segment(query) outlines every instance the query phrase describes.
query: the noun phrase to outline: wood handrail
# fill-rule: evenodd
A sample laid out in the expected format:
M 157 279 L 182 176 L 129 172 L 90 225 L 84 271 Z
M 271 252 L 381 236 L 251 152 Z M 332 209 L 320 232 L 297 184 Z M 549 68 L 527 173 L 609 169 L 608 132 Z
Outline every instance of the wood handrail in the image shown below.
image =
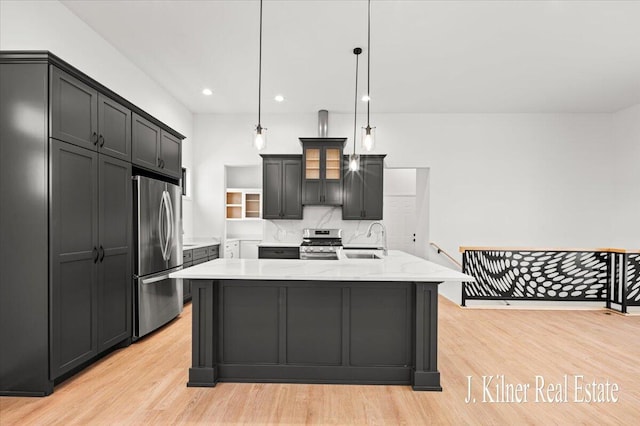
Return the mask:
M 494 247 L 472 246 L 460 246 L 459 249 L 460 253 L 464 253 L 466 251 L 547 251 L 570 252 L 601 252 L 624 253 L 630 254 L 633 253 L 640 253 L 640 249 L 603 248 L 551 248 L 529 247 Z
M 428 243 L 435 248 L 438 254 L 443 253 L 449 260 L 455 264 L 461 269 L 462 269 L 462 265 L 454 258 L 450 255 L 443 249 L 435 243 L 433 242 Z

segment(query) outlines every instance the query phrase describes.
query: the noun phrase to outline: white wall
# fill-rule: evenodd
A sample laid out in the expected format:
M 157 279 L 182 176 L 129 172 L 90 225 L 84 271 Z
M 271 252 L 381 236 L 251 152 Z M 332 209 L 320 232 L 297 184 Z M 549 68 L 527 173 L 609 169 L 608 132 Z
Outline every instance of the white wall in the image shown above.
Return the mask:
M 614 113 L 614 119 L 617 165 L 614 170 L 615 186 L 614 194 L 615 198 L 614 205 L 617 210 L 617 216 L 614 225 L 614 239 L 613 246 L 629 246 L 636 249 L 640 248 L 640 104 Z
M 192 163 L 193 114 L 111 45 L 58 1 L 0 1 L 0 50 L 48 50 L 187 137 L 183 147 L 183 163 L 189 167 Z M 191 203 L 188 199 L 184 204 L 185 233 L 192 233 Z
M 637 150 L 632 141 L 615 142 L 612 114 L 378 114 L 373 117 L 378 132 L 377 153 L 387 153 L 386 164 L 391 167 L 430 167 L 430 238 L 456 257 L 460 245 L 567 247 L 637 246 L 637 240 L 626 234 L 621 235 L 617 222 L 620 216 L 618 201 L 635 195 L 633 183 L 621 189 L 615 186 L 620 161 L 629 162 L 624 151 Z M 214 234 L 223 228 L 222 210 L 218 208 L 222 200 L 223 164 L 260 164 L 260 157 L 250 144 L 255 115 L 197 115 L 195 122 L 195 166 L 198 176 L 195 233 Z M 315 136 L 317 125 L 315 114 L 265 116 L 262 121 L 269 130 L 269 143 L 266 153 L 301 153 L 298 136 Z M 329 136 L 349 136 L 353 134 L 351 115 L 329 114 Z
M 252 145 L 252 132 L 258 116 L 251 114 L 238 115 L 195 115 L 194 136 L 195 141 L 193 153 L 194 163 L 194 198 L 196 202 L 194 209 L 194 234 L 199 237 L 210 236 L 222 236 L 224 229 L 224 194 L 225 188 L 224 175 L 225 165 L 238 166 L 257 165 L 261 167 L 262 159 Z M 292 154 L 301 153 L 301 148 L 297 136 L 315 136 L 316 116 L 312 114 L 296 116 L 263 116 L 263 122 L 268 129 L 267 147 L 262 153 L 275 153 Z

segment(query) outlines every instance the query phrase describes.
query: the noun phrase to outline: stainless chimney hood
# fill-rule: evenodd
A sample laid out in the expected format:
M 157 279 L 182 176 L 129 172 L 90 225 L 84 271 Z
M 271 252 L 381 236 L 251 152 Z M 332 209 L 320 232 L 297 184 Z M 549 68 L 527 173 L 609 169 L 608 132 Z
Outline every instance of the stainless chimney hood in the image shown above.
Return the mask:
M 328 135 L 328 111 L 323 109 L 318 111 L 318 137 L 322 138 L 326 138 Z

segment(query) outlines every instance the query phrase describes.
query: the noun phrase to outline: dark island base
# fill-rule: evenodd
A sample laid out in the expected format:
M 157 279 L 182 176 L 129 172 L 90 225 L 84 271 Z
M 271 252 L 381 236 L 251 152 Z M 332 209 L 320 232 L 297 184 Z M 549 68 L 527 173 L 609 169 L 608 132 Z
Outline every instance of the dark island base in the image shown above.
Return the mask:
M 192 280 L 193 334 L 192 367 L 189 371 L 188 387 L 214 387 L 217 382 L 223 382 L 411 385 L 415 391 L 442 391 L 437 365 L 437 283 L 361 282 Z

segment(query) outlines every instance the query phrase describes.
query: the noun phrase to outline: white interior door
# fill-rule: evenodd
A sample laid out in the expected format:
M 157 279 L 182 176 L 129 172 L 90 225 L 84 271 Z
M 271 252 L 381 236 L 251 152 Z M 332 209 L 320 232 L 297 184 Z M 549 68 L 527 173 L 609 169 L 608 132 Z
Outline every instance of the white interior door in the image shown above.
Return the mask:
M 387 230 L 388 246 L 389 249 L 400 250 L 415 255 L 416 212 L 416 197 L 412 195 L 408 196 L 384 196 L 384 203 L 383 212 L 384 222 Z

